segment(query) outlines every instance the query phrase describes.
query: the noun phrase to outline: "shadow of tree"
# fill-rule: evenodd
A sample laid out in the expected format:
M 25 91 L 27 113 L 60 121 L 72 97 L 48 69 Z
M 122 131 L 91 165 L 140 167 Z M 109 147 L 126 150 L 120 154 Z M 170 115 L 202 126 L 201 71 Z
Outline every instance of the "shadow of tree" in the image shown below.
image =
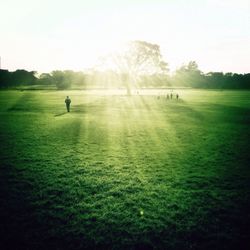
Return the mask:
M 29 104 L 30 104 L 31 98 L 32 100 L 32 95 L 34 94 L 30 93 L 26 93 L 21 96 L 20 97 L 9 109 L 8 107 L 8 111 L 32 111 Z
M 217 117 L 220 116 L 220 120 L 226 122 L 236 123 L 243 124 L 250 124 L 250 108 L 244 107 L 235 106 L 219 104 L 209 104 L 203 107 L 207 109 L 208 110 L 210 110 L 214 112 L 213 117 Z
M 185 114 L 183 115 L 190 117 L 188 118 L 193 118 L 201 121 L 204 120 L 204 115 L 200 112 L 191 107 L 188 103 L 183 100 L 177 100 L 179 101 L 174 100 L 176 101 L 170 103 L 166 103 L 166 112 L 169 111 L 174 114 Z

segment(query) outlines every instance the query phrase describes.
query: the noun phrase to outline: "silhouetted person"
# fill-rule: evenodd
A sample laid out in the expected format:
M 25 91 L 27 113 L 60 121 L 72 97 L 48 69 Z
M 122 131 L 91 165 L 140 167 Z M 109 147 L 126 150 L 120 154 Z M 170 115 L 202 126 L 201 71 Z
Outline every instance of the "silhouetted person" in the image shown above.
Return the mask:
M 70 106 L 71 100 L 68 95 L 65 100 L 66 108 L 67 108 L 67 112 L 70 112 Z
M 179 95 L 177 93 L 176 95 L 176 99 L 178 100 L 179 99 Z
M 171 92 L 170 96 L 171 100 L 173 98 L 173 94 Z

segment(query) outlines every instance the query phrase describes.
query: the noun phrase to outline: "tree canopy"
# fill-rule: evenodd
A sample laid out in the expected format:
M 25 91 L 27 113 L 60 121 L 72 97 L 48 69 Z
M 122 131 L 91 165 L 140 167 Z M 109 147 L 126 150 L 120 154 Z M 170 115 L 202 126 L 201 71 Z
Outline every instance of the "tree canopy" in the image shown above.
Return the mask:
M 122 76 L 122 80 L 125 86 L 129 95 L 131 90 L 130 90 L 132 86 L 137 86 L 139 81 L 141 77 L 147 75 L 166 74 L 168 71 L 168 64 L 164 61 L 160 51 L 160 46 L 156 44 L 149 43 L 144 41 L 133 41 L 128 44 L 126 49 L 121 53 L 116 54 L 111 57 L 113 61 L 119 74 Z

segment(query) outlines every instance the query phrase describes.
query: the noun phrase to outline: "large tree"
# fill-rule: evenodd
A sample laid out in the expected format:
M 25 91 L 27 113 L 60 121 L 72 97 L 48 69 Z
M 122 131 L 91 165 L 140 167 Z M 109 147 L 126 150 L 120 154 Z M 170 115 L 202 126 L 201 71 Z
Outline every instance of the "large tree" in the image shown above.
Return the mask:
M 164 61 L 160 51 L 160 46 L 156 44 L 149 43 L 144 41 L 131 41 L 125 50 L 119 53 L 112 56 L 112 61 L 121 77 L 121 81 L 122 81 L 127 90 L 127 94 L 130 95 L 132 86 L 136 86 L 142 76 L 149 75 L 163 74 L 167 74 L 168 70 L 168 64 Z

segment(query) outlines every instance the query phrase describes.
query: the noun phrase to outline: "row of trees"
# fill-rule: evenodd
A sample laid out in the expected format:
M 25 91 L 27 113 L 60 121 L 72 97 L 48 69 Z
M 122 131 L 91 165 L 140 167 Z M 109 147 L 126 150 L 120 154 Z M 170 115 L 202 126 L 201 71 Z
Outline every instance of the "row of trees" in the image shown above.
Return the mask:
M 180 67 L 173 75 L 169 75 L 168 64 L 164 61 L 160 51 L 159 45 L 150 43 L 143 41 L 134 41 L 129 43 L 125 50 L 108 56 L 102 59 L 98 68 L 84 72 L 75 72 L 70 70 L 62 71 L 53 71 L 50 73 L 45 73 L 38 75 L 36 71 L 16 70 L 14 73 L 7 70 L 0 70 L 0 87 L 3 88 L 23 85 L 28 86 L 36 85 L 49 86 L 54 86 L 58 89 L 101 87 L 107 88 L 112 87 L 123 87 L 127 89 L 127 93 L 130 94 L 132 88 L 145 87 L 174 87 L 213 88 L 236 89 L 250 89 L 250 73 L 246 74 L 225 73 L 219 72 L 212 72 L 205 74 L 200 71 L 196 62 L 192 61 L 187 64 Z
M 231 73 L 231 72 L 227 73 L 219 72 L 210 72 L 206 74 L 199 70 L 197 63 L 194 61 L 190 61 L 187 65 L 183 65 L 180 69 L 177 70 L 171 79 L 171 85 L 176 86 L 183 86 L 197 88 L 223 89 L 250 89 L 250 73 L 244 74 Z
M 76 72 L 68 70 L 66 71 L 54 71 L 50 73 L 44 73 L 40 75 L 33 71 L 29 72 L 25 70 L 17 70 L 13 72 L 9 72 L 8 70 L 0 70 L 0 88 L 9 88 L 23 86 L 31 86 L 38 85 L 46 87 L 47 86 L 54 86 L 58 89 L 83 88 L 99 87 L 104 88 L 109 88 L 124 87 L 129 90 L 134 87 L 138 88 L 147 87 L 186 87 L 199 88 L 222 89 L 250 89 L 250 73 L 246 74 L 227 73 L 217 72 L 212 72 L 205 74 L 199 70 L 190 69 L 191 64 L 195 62 L 191 62 L 187 65 L 183 66 L 175 72 L 175 74 L 171 76 L 167 74 L 163 74 L 141 75 L 136 81 L 127 74 L 120 74 L 114 71 L 98 71 L 94 70 L 91 72 Z
M 6 70 L 0 70 L 0 87 L 3 88 L 22 86 L 32 86 L 36 85 L 49 86 L 55 86 L 59 89 L 67 89 L 73 86 L 85 87 L 85 80 L 86 74 L 82 72 L 75 72 L 70 70 L 62 71 L 53 71 L 50 73 L 43 73 L 39 75 L 36 71 L 17 70 L 13 72 Z
M 37 80 L 37 78 L 35 75 L 36 72 L 33 71 L 29 72 L 25 70 L 17 70 L 13 72 L 9 72 L 8 70 L 0 70 L 0 84 L 1 88 L 11 87 L 21 85 L 31 85 L 36 84 Z

